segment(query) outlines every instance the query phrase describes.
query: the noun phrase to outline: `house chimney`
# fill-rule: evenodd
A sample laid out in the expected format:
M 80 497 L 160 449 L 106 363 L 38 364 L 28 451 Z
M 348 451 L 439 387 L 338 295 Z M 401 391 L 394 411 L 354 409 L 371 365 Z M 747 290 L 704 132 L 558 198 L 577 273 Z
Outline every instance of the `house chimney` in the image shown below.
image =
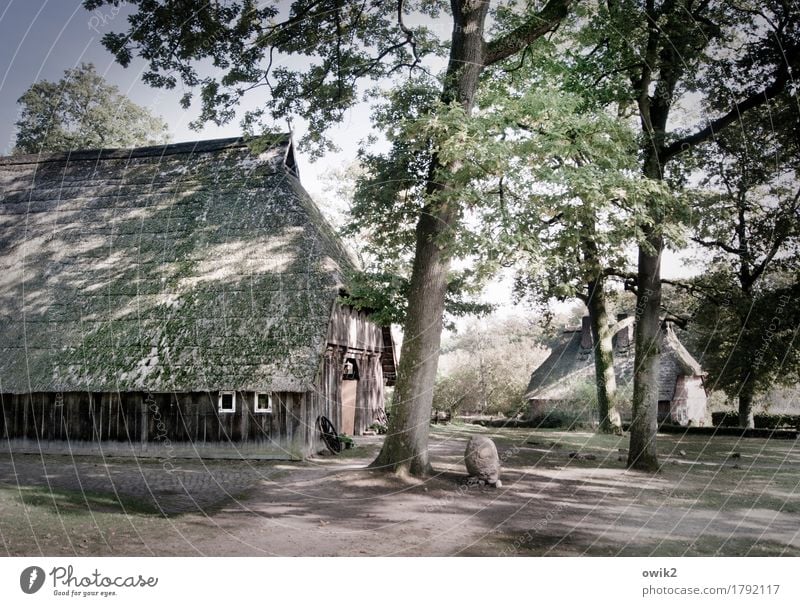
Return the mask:
M 632 326 L 629 325 L 617 331 L 614 337 L 614 348 L 625 349 L 630 348 L 631 342 L 631 338 Z M 629 316 L 625 313 L 619 313 L 617 316 L 617 322 L 624 320 Z
M 593 341 L 592 337 L 591 328 L 590 318 L 588 315 L 582 317 L 581 344 L 581 349 L 591 349 L 593 346 Z

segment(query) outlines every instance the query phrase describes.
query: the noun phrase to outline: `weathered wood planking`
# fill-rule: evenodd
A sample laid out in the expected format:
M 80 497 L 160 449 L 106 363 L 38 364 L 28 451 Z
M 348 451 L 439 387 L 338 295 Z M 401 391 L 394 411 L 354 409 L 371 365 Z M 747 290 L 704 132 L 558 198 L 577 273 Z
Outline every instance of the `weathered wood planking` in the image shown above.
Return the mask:
M 249 445 L 258 444 L 272 445 L 286 452 L 286 458 L 302 458 L 315 451 L 314 426 L 316 419 L 316 401 L 307 394 L 289 393 L 273 393 L 273 414 L 254 412 L 254 393 L 238 393 L 235 413 L 220 413 L 217 409 L 217 393 L 168 394 L 71 392 L 62 394 L 3 394 L 0 419 L 0 436 L 6 440 L 23 439 L 38 442 L 123 442 L 142 445 L 163 442 L 192 444 L 201 447 L 207 444 L 229 443 Z
M 336 305 L 329 325 L 327 341 L 330 345 L 335 345 L 356 350 L 368 351 L 380 353 L 383 351 L 383 337 L 382 328 L 369 320 L 368 316 L 365 312 L 356 310 L 348 306 Z

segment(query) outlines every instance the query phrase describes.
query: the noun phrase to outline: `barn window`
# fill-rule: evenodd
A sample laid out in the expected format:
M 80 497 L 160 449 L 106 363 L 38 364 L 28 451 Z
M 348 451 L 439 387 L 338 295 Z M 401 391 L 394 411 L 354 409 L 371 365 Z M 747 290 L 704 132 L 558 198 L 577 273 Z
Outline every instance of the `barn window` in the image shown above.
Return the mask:
M 255 397 L 255 404 L 254 409 L 256 413 L 263 413 L 270 414 L 273 412 L 272 405 L 272 398 L 270 393 L 262 392 L 256 392 Z
M 221 391 L 219 397 L 218 411 L 221 413 L 234 413 L 236 408 L 236 395 L 234 391 Z
M 347 358 L 344 363 L 343 367 L 342 380 L 358 380 L 358 367 L 355 358 Z

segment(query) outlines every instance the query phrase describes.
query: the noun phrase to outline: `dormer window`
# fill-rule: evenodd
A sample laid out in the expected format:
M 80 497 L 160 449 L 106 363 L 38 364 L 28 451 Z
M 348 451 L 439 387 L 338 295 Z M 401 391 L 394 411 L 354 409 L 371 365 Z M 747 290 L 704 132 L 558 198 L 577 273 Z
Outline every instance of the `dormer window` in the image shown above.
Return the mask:
M 272 414 L 273 410 L 272 405 L 272 397 L 270 393 L 262 392 L 256 392 L 255 395 L 254 412 L 264 414 Z
M 219 393 L 218 412 L 223 413 L 235 413 L 236 407 L 236 396 L 235 391 L 223 391 Z

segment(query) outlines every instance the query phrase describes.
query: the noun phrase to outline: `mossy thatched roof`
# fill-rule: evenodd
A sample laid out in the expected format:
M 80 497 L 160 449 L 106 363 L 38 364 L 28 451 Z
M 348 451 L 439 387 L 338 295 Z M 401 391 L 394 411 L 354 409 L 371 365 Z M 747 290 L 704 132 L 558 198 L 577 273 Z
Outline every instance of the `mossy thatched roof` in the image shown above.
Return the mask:
M 593 349 L 581 347 L 581 329 L 565 331 L 561 337 L 552 346 L 550 355 L 533 372 L 525 395 L 525 399 L 542 400 L 571 400 L 574 396 L 576 387 L 582 383 L 594 383 L 595 379 L 594 354 Z M 677 376 L 702 376 L 703 372 L 699 364 L 680 342 L 669 323 L 662 329 L 661 348 L 659 359 L 659 400 L 671 401 L 674 394 Z M 615 346 L 614 353 L 615 373 L 619 394 L 626 399 L 632 396 L 634 368 L 634 346 L 622 348 Z
M 239 138 L 125 150 L 106 150 L 0 158 L 0 391 L 17 393 L 49 391 L 186 391 L 222 389 L 304 391 L 312 386 L 324 346 L 328 322 L 350 258 L 296 177 L 290 138 L 286 136 L 257 155 Z

